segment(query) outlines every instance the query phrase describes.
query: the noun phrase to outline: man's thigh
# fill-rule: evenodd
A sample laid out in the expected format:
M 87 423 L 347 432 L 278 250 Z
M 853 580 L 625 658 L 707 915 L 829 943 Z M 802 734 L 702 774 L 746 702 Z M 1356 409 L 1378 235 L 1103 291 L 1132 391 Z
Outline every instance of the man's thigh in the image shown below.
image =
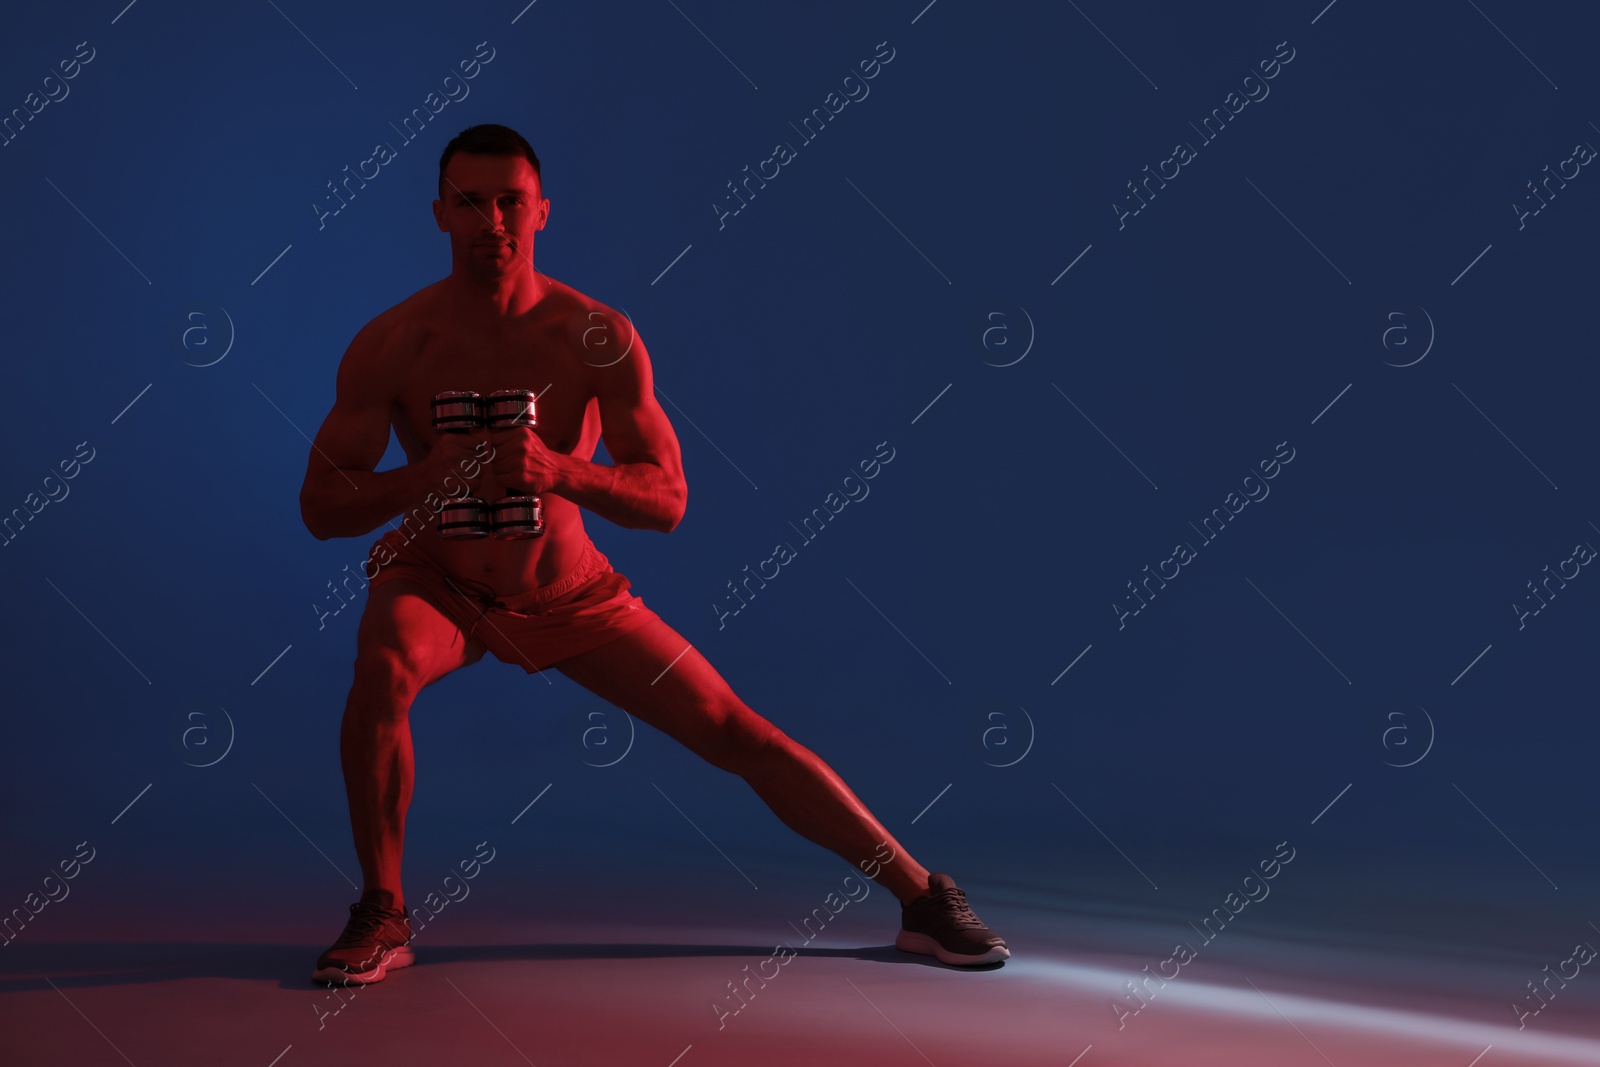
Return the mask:
M 467 638 L 455 621 L 448 617 L 423 584 L 397 578 L 369 586 L 369 598 L 357 633 L 357 675 L 365 669 L 398 671 L 414 690 L 419 690 L 459 668 L 477 662 L 486 651 L 482 643 Z
M 710 761 L 719 764 L 783 735 L 743 703 L 716 669 L 690 643 L 659 618 L 633 632 L 590 651 L 557 662 L 554 667 L 585 688 L 663 732 Z

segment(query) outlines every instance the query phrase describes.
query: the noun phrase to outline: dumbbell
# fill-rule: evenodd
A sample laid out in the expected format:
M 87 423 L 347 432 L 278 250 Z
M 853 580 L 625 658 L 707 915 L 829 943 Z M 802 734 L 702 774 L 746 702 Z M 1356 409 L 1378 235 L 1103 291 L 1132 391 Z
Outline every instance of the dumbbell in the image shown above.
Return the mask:
M 508 539 L 526 539 L 542 536 L 544 529 L 541 498 L 512 488 L 491 505 L 472 495 L 449 499 L 439 513 L 436 527 L 441 536 L 450 539 L 475 539 L 491 535 Z M 472 391 L 449 391 L 436 394 L 432 400 L 432 423 L 435 431 L 441 433 L 471 433 L 479 428 L 504 429 L 525 426 L 531 429 L 537 425 L 534 390 L 507 389 L 492 392 L 487 399 Z

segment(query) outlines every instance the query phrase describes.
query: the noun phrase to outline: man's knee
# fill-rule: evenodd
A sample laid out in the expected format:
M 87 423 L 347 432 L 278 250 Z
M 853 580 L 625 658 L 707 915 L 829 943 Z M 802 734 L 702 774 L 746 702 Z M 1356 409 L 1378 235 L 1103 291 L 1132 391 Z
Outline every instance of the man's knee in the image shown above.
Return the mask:
M 350 695 L 350 707 L 364 714 L 385 718 L 400 718 L 406 715 L 413 700 L 426 683 L 423 671 L 400 650 L 372 646 L 359 649 L 355 663 L 353 682 Z
M 765 772 L 793 761 L 800 747 L 778 728 L 748 708 L 741 706 L 737 712 L 723 717 L 704 755 L 707 760 L 720 768 L 743 777 L 758 776 Z

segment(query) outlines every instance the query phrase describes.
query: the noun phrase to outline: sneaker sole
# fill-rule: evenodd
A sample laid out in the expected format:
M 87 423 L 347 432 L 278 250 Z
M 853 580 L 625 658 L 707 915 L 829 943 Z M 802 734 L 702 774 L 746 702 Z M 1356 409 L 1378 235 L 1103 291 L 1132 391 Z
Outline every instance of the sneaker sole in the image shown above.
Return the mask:
M 336 966 L 318 968 L 313 972 L 312 981 L 343 985 L 367 985 L 382 981 L 388 971 L 411 966 L 415 961 L 414 953 L 409 945 L 403 945 L 387 953 L 376 966 L 365 972 L 348 971 Z
M 1009 949 L 1002 945 L 991 946 L 984 953 L 976 955 L 966 955 L 949 952 L 932 936 L 901 929 L 895 941 L 895 946 L 901 950 L 918 954 L 935 956 L 942 963 L 957 966 L 973 966 L 997 962 L 1010 958 Z

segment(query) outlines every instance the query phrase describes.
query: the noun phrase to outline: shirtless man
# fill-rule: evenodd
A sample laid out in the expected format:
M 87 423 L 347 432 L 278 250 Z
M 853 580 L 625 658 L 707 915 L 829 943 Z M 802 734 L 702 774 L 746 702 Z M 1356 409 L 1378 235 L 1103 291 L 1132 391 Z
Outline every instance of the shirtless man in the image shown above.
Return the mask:
M 954 964 L 985 964 L 1009 957 L 1005 942 L 979 921 L 952 880 L 919 865 L 824 762 L 744 704 L 707 660 L 633 594 L 584 531 L 582 508 L 627 528 L 671 532 L 685 514 L 686 492 L 679 442 L 653 394 L 650 356 L 627 318 L 533 268 L 534 237 L 548 219 L 537 157 L 522 136 L 501 125 L 479 125 L 462 132 L 443 151 L 434 219 L 451 240 L 452 273 L 371 320 L 354 338 L 338 367 L 335 404 L 315 438 L 300 499 L 304 523 L 318 540 L 365 535 L 404 513 L 403 525 L 372 545 L 368 601 L 358 631 L 354 677 L 341 725 L 341 757 L 354 840 L 365 884 L 342 935 L 317 961 L 312 980 L 367 985 L 414 961 L 400 875 L 404 826 L 415 774 L 408 712 L 418 691 L 489 652 L 532 673 L 551 668 L 688 747 L 711 764 L 742 777 L 787 826 L 840 856 L 894 893 L 903 905 L 897 946 Z M 542 497 L 545 533 L 534 539 L 440 538 L 433 520 L 445 497 L 464 493 L 491 501 L 512 487 Z M 431 398 L 446 390 L 489 392 L 505 388 L 537 389 L 537 427 L 440 436 L 431 429 Z M 407 465 L 379 472 L 391 425 L 407 456 Z M 613 465 L 590 461 L 602 436 Z

